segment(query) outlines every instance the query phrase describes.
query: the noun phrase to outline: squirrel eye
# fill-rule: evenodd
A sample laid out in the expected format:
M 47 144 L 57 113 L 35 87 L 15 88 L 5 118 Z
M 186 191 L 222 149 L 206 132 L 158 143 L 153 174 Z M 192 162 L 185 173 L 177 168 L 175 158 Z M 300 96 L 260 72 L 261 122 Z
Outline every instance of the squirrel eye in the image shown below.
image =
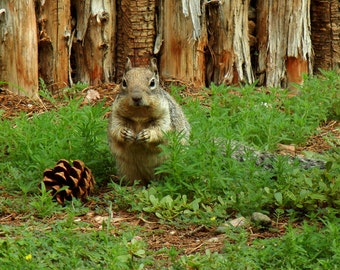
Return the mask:
M 153 80 L 152 78 L 149 84 L 150 89 L 151 88 L 155 88 L 156 84 L 154 77 Z
M 126 88 L 127 87 L 127 83 L 125 79 L 123 79 L 122 84 L 123 88 Z

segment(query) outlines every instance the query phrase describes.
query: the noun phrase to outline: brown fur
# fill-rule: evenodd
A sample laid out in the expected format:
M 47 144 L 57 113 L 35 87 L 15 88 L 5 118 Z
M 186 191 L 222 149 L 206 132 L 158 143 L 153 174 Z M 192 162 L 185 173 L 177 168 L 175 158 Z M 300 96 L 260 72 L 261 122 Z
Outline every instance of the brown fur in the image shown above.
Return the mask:
M 142 184 L 146 184 L 155 178 L 154 169 L 164 161 L 164 158 L 159 155 L 161 151 L 159 145 L 164 142 L 164 132 L 174 131 L 184 133 L 184 140 L 188 139 L 190 132 L 190 126 L 184 115 L 182 110 L 172 97 L 159 86 L 158 70 L 155 61 L 152 59 L 150 68 L 132 68 L 130 60 L 128 60 L 120 87 L 120 92 L 112 106 L 112 112 L 108 128 L 108 136 L 110 148 L 116 159 L 117 167 L 119 175 L 122 176 L 127 184 L 131 184 L 136 180 L 140 180 Z

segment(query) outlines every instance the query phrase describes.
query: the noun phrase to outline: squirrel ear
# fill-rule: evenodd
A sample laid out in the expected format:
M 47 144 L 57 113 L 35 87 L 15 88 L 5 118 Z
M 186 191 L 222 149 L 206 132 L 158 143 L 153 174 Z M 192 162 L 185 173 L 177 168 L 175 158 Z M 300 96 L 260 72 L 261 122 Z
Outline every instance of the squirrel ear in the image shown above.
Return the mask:
M 129 57 L 127 57 L 127 61 L 125 67 L 125 72 L 130 71 L 128 70 L 132 69 L 132 65 Z
M 158 75 L 157 60 L 156 58 L 152 58 L 150 61 L 150 67 L 151 71 L 152 71 L 157 75 Z

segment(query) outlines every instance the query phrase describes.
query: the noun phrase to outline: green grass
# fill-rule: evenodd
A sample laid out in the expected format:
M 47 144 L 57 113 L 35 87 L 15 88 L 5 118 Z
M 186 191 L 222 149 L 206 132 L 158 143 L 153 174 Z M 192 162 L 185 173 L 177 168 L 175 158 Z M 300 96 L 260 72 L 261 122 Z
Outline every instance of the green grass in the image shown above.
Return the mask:
M 340 76 L 333 72 L 322 72 L 322 76 L 306 78 L 304 86 L 298 86 L 301 94 L 291 98 L 284 89 L 258 89 L 253 85 L 238 87 L 212 86 L 201 93 L 206 97 L 202 103 L 190 97 L 182 101 L 176 87 L 172 89 L 174 95 L 181 102 L 192 126 L 190 145 L 183 146 L 179 143 L 180 135 L 167 135 L 171 143 L 162 149 L 168 159 L 157 171 L 166 174 L 163 181 L 151 183 L 149 187 L 125 187 L 111 181 L 110 175 L 115 173 L 114 160 L 109 151 L 106 132 L 107 120 L 103 115 L 110 109 L 103 107 L 104 103 L 82 106 L 80 100 L 70 99 L 67 104 L 29 119 L 23 114 L 13 119 L 1 119 L 0 138 L 0 220 L 14 213 L 22 218 L 20 223 L 0 223 L 0 262 L 0 269 L 336 269 L 340 263 L 339 209 L 340 205 L 340 151 L 336 147 L 317 157 L 328 162 L 326 171 L 318 169 L 302 170 L 297 163 L 290 164 L 284 156 L 273 161 L 273 169 L 269 170 L 257 166 L 250 153 L 246 153 L 246 161 L 240 162 L 230 158 L 234 148 L 229 141 L 236 140 L 263 151 L 275 151 L 278 143 L 302 145 L 307 138 L 317 132 L 317 128 L 323 121 L 340 118 Z M 141 227 L 128 225 L 121 230 L 104 221 L 100 229 L 87 221 L 74 221 L 90 211 L 100 215 L 112 215 L 113 208 L 141 215 L 158 218 L 159 222 L 175 225 L 180 228 L 194 224 L 214 227 L 235 216 L 248 216 L 255 211 L 266 213 L 274 220 L 289 220 L 289 225 L 285 234 L 279 238 L 258 239 L 249 244 L 249 230 L 240 228 L 228 230 L 222 253 L 209 252 L 186 255 L 175 248 L 150 251 Z M 109 191 L 89 197 L 91 209 L 77 201 L 72 201 L 61 207 L 53 201 L 49 193 L 38 188 L 44 169 L 53 167 L 58 159 L 70 160 L 81 159 L 93 172 L 98 186 L 108 186 Z M 155 256 L 164 254 L 163 259 L 155 261 Z

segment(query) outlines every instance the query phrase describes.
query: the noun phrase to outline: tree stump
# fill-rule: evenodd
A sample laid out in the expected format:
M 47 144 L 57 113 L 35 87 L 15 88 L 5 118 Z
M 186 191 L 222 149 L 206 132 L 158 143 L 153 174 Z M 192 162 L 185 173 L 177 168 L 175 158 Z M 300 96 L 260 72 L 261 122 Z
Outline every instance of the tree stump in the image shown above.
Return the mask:
M 318 69 L 340 69 L 340 4 L 339 0 L 313 0 L 311 5 L 312 23 L 312 37 L 313 47 L 315 55 L 315 59 L 314 72 L 318 72 Z
M 38 99 L 38 47 L 36 21 L 34 0 L 0 0 L 0 79 L 1 83 L 5 83 L 9 90 L 19 94 L 28 96 L 34 99 Z
M 312 49 L 310 35 L 310 0 L 302 1 L 297 1 L 293 0 L 285 1 L 266 0 L 257 2 L 257 12 L 258 59 L 257 76 L 258 74 L 260 84 L 285 88 L 292 83 L 302 83 L 302 73 L 312 73 Z
M 47 87 L 53 92 L 57 91 L 58 89 L 67 87 L 69 84 L 68 76 L 69 50 L 69 42 L 71 42 L 71 23 L 70 0 L 65 0 L 62 2 L 53 0 L 37 1 L 39 37 L 38 46 L 39 44 L 39 75 L 44 81 Z
M 207 77 L 207 83 L 224 84 L 228 85 L 241 82 L 252 83 L 254 79 L 250 54 L 248 18 L 249 1 L 226 1 L 222 4 L 218 1 L 212 1 L 206 3 L 205 14 L 206 18 L 208 41 L 206 53 Z
M 153 50 L 155 39 L 155 0 L 117 0 L 117 42 L 116 75 L 116 79 L 120 80 L 125 68 L 126 58 L 129 57 L 134 67 L 135 66 L 148 66 L 151 58 L 153 55 Z

